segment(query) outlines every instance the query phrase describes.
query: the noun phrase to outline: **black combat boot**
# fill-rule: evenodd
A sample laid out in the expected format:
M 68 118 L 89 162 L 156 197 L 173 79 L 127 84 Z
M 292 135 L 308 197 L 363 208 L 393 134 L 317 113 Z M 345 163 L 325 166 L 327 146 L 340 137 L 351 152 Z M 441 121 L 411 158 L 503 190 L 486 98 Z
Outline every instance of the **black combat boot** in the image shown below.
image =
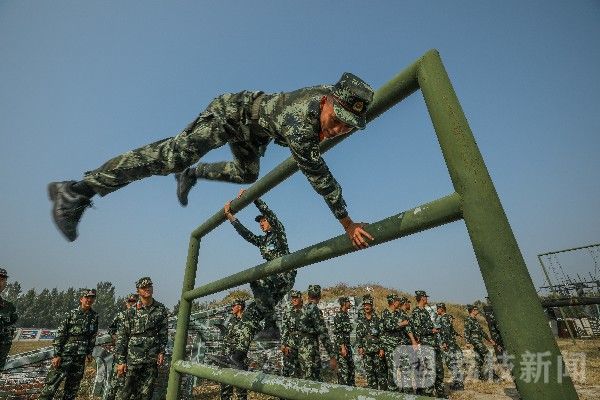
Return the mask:
M 185 207 L 188 203 L 188 195 L 191 188 L 197 183 L 197 178 L 195 173 L 195 169 L 188 167 L 184 171 L 180 173 L 176 173 L 175 176 L 177 183 L 177 197 L 181 205 Z
M 48 185 L 48 194 L 50 199 L 53 203 L 52 215 L 55 224 L 61 233 L 66 237 L 68 241 L 75 241 L 78 235 L 77 227 L 82 215 L 86 208 L 92 206 L 90 197 L 77 193 L 72 189 L 72 185 L 76 183 L 75 181 L 64 181 L 62 182 L 53 182 Z

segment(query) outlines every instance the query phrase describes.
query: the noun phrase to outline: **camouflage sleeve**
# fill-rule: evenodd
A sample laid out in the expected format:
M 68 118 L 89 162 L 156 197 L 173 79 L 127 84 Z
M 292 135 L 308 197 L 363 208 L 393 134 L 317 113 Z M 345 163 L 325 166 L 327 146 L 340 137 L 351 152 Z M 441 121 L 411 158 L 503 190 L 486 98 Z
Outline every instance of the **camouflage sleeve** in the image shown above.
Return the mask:
M 409 324 L 410 330 L 415 337 L 417 341 L 419 340 L 421 323 L 418 313 L 413 312 L 410 316 L 409 319 Z
M 484 328 L 479 324 L 478 323 L 479 331 L 481 332 L 479 332 L 482 337 L 489 341 L 490 339 L 489 335 L 485 332 Z
M 260 238 L 259 236 L 254 234 L 249 230 L 237 219 L 236 219 L 230 223 L 234 226 L 234 228 L 238 233 L 241 236 L 247 241 L 252 244 L 258 247 L 260 244 Z
M 472 323 L 470 318 L 467 318 L 465 322 L 464 329 L 464 337 L 466 342 L 468 343 L 472 343 Z
M 108 334 L 112 336 L 116 335 L 119 322 L 119 315 L 118 313 L 112 321 L 108 328 Z
M 358 348 L 364 347 L 365 329 L 362 319 L 358 319 L 356 327 L 356 344 Z
M 168 313 L 167 309 L 163 305 L 161 312 L 162 313 L 161 318 L 160 325 L 157 333 L 158 337 L 159 348 L 159 352 L 164 354 L 167 345 L 168 339 Z
M 285 232 L 285 228 L 276 215 L 267 205 L 264 201 L 260 199 L 255 199 L 254 203 L 258 210 L 266 217 L 270 224 L 272 228 L 276 229 L 279 231 Z
M 333 341 L 336 348 L 345 343 L 344 338 L 347 335 L 344 325 L 341 314 L 337 313 L 334 317 L 333 322 Z
M 53 342 L 54 351 L 54 355 L 59 357 L 63 355 L 62 354 L 65 345 L 68 338 L 68 334 L 69 330 L 71 313 L 69 311 L 65 317 L 60 323 L 57 330 L 56 335 Z
M 315 307 L 318 312 L 315 319 L 317 322 L 317 331 L 321 342 L 325 348 L 327 352 L 327 354 L 331 357 L 335 355 L 333 343 L 332 342 L 321 310 Z
M 402 328 L 402 327 L 399 326 L 398 321 L 394 318 L 392 313 L 389 312 L 389 310 L 385 310 L 382 314 L 381 323 L 382 331 L 387 332 L 400 332 Z
M 92 326 L 89 337 L 88 338 L 88 344 L 86 352 L 87 355 L 91 355 L 95 346 L 98 330 L 98 314 L 95 314 L 93 319 Z
M 114 354 L 115 360 L 117 364 L 125 364 L 127 359 L 127 355 L 128 347 L 130 336 L 130 327 L 131 319 L 128 312 L 123 317 L 123 318 L 117 329 L 117 336 L 115 345 Z
M 337 219 L 341 219 L 347 216 L 346 203 L 342 196 L 342 188 L 331 173 L 321 155 L 318 141 L 311 126 L 302 126 L 299 124 L 288 125 L 290 131 L 284 135 L 288 140 L 288 145 L 291 151 L 293 157 L 302 173 L 306 176 L 309 182 L 315 191 L 322 196 L 330 209 Z
M 400 322 L 404 321 L 408 321 L 408 325 L 404 326 L 403 329 L 405 330 L 406 334 L 413 334 L 413 330 L 411 325 L 409 316 L 405 314 L 401 319 Z
M 281 332 L 281 344 L 287 346 L 289 337 L 289 313 L 285 312 L 282 319 Z

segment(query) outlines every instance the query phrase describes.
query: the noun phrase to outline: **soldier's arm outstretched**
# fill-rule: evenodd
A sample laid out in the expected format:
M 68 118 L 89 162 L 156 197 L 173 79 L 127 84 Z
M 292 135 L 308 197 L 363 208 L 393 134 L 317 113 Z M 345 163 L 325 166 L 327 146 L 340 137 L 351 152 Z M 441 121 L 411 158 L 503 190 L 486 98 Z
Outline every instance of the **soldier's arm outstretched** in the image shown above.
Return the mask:
M 238 233 L 241 236 L 247 241 L 252 244 L 258 247 L 260 244 L 260 236 L 254 234 L 241 223 L 235 216 L 231 211 L 231 201 L 228 201 L 224 207 L 224 213 L 226 217 L 231 223 L 234 228 Z

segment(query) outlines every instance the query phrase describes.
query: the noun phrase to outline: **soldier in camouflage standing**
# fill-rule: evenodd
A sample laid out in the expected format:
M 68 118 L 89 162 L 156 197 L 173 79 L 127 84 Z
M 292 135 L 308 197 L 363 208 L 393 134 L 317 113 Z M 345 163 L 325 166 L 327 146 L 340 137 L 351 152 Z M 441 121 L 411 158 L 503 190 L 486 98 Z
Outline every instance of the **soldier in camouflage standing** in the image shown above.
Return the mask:
M 410 323 L 413 335 L 418 344 L 418 357 L 420 365 L 417 382 L 417 393 L 430 396 L 445 397 L 445 392 L 443 383 L 444 377 L 444 372 L 440 346 L 437 337 L 439 329 L 435 328 L 430 314 L 425 308 L 428 303 L 428 296 L 424 290 L 415 291 L 417 306 L 412 313 Z
M 291 306 L 284 314 L 282 321 L 281 350 L 283 354 L 282 371 L 282 376 L 287 377 L 294 377 L 298 378 L 301 376 L 300 371 L 300 366 L 298 352 L 300 346 L 301 334 L 301 320 L 303 313 L 303 302 L 301 292 L 297 290 L 291 290 L 290 295 Z
M 451 390 L 464 390 L 463 358 L 462 351 L 457 342 L 456 341 L 456 336 L 460 336 L 453 326 L 453 321 L 454 317 L 446 312 L 446 307 L 445 303 L 438 303 L 436 306 L 439 319 L 440 330 L 439 335 L 441 347 L 443 354 L 443 358 L 446 365 L 452 376 L 452 381 Z
M 402 301 L 399 295 L 393 293 L 387 294 L 388 309 L 384 310 L 381 317 L 382 325 L 381 341 L 384 349 L 388 375 L 388 390 L 393 391 L 399 391 L 396 377 L 398 368 L 402 372 L 403 378 L 400 382 L 404 393 L 409 393 L 412 389 L 412 384 L 409 373 L 410 369 L 410 362 L 408 357 L 404 348 L 398 346 L 410 344 L 404 340 L 407 336 L 407 328 L 410 332 L 408 316 L 401 311 Z M 399 365 L 395 365 L 395 359 L 399 360 Z
M 373 298 L 369 293 L 363 296 L 362 303 L 363 309 L 358 315 L 356 329 L 356 344 L 358 348 L 358 352 L 363 360 L 363 364 L 367 379 L 367 384 L 369 388 L 383 390 L 387 390 L 388 385 L 387 380 L 387 370 L 385 360 L 385 352 L 380 338 L 381 332 L 381 321 L 373 307 Z
M 350 341 L 350 335 L 353 329 L 348 312 L 351 307 L 351 303 L 348 297 L 343 296 L 338 299 L 340 306 L 340 310 L 334 315 L 333 325 L 334 347 L 336 351 L 337 364 L 338 368 L 338 383 L 344 385 L 355 386 L 355 369 L 353 353 Z
M 330 358 L 330 365 L 332 369 L 336 369 L 335 351 L 331 342 L 322 312 L 318 307 L 321 296 L 321 289 L 320 285 L 309 285 L 307 293 L 308 295 L 308 302 L 303 307 L 300 327 L 301 335 L 300 345 L 298 350 L 300 363 L 300 367 L 302 378 L 317 381 L 321 381 L 321 363 L 319 347 L 319 341 L 323 344 Z
M 292 288 L 294 284 L 297 270 L 279 273 L 250 282 L 255 302 L 249 306 L 244 318 L 254 323 L 254 329 L 258 330 L 259 321 L 264 320 L 264 330 L 257 335 L 257 339 L 263 339 L 276 340 L 280 338 L 279 331 L 276 324 L 275 307 Z M 225 215 L 239 234 L 250 243 L 258 247 L 263 258 L 267 261 L 289 254 L 289 250 L 284 226 L 264 201 L 258 199 L 253 202 L 261 213 L 254 220 L 259 223 L 261 230 L 266 234 L 261 236 L 255 235 L 249 230 L 231 213 L 230 202 L 226 203 L 224 210 Z M 238 198 L 243 194 L 244 190 L 239 193 Z
M 464 337 L 468 346 L 472 346 L 475 353 L 475 359 L 478 371 L 478 379 L 482 380 L 486 380 L 490 378 L 490 370 L 489 365 L 491 360 L 489 356 L 489 352 L 487 346 L 482 342 L 486 341 L 495 346 L 495 342 L 489 338 L 476 318 L 479 313 L 478 307 L 474 305 L 467 305 L 467 311 L 470 313 L 465 322 L 464 331 Z
M 133 293 L 128 295 L 124 303 L 125 309 L 119 311 L 109 326 L 108 334 L 112 336 L 113 344 L 116 343 L 116 335 L 119 327 L 125 317 L 126 311 L 137 303 L 138 299 L 137 293 Z M 117 392 L 120 388 L 124 386 L 125 381 L 124 376 L 118 376 L 115 359 L 113 357 L 113 366 L 111 375 L 109 381 L 109 385 L 104 394 L 103 400 L 114 400 Z
M 316 192 L 321 195 L 346 232 L 355 247 L 364 249 L 373 238 L 363 228 L 363 224 L 354 222 L 348 214 L 340 185 L 335 179 L 321 156 L 319 143 L 324 140 L 346 134 L 355 129 L 364 129 L 366 125 L 366 114 L 374 93 L 369 85 L 352 73 L 344 73 L 336 84 L 310 87 L 287 93 L 266 94 L 262 92 L 245 91 L 218 96 L 202 113 L 177 135 L 122 154 L 108 161 L 96 170 L 86 172 L 81 181 L 52 182 L 48 186 L 49 197 L 53 204 L 53 219 L 60 232 L 70 241 L 77 239 L 77 226 L 85 209 L 91 205 L 91 198 L 96 195 L 104 196 L 133 182 L 150 176 L 177 173 L 177 195 L 181 204 L 186 206 L 189 191 L 198 178 L 236 183 L 252 183 L 258 178 L 260 158 L 271 141 L 289 148 L 296 163 Z M 188 168 L 211 150 L 228 143 L 235 159 L 231 162 L 199 163 L 193 168 Z
M 246 370 L 246 360 L 248 348 L 245 344 L 250 342 L 248 339 L 248 330 L 246 324 L 243 320 L 243 316 L 245 308 L 245 300 L 241 299 L 234 299 L 231 310 L 232 316 L 228 323 L 225 336 L 222 342 L 224 352 L 231 355 L 238 362 L 238 369 Z M 220 384 L 220 396 L 221 400 L 230 400 L 233 395 L 234 389 L 232 385 Z M 236 396 L 237 400 L 247 400 L 247 389 L 236 388 Z M 240 347 L 241 343 L 244 347 Z
M 92 351 L 94 347 L 98 329 L 98 317 L 96 312 L 91 308 L 95 300 L 96 294 L 96 289 L 83 289 L 80 293 L 80 306 L 66 314 L 66 318 L 60 323 L 53 343 L 54 349 L 54 356 L 51 362 L 51 368 L 45 380 L 45 384 L 40 395 L 39 400 L 52 400 L 61 382 L 65 380 L 62 400 L 68 400 L 75 399 L 84 373 L 86 359 L 91 360 Z
M 495 342 L 494 349 L 495 354 L 498 358 L 504 351 L 504 344 L 495 318 L 494 311 L 492 307 L 490 302 L 489 297 L 486 297 L 489 305 L 484 306 L 484 314 L 488 327 L 490 334 L 491 339 Z
M 128 309 L 122 321 L 118 326 L 115 350 L 116 367 L 118 376 L 124 376 L 125 380 L 124 385 L 117 392 L 116 399 L 121 400 L 147 400 L 151 399 L 158 372 L 158 366 L 163 366 L 168 335 L 168 313 L 166 307 L 153 298 L 153 283 L 150 277 L 142 277 L 136 283 L 137 292 L 139 299 L 135 306 Z
M 0 296 L 0 372 L 4 368 L 8 354 L 10 350 L 15 330 L 14 325 L 18 319 L 15 306 L 10 302 L 4 299 Z M 6 287 L 8 275 L 6 270 L 4 268 L 0 268 L 0 294 L 3 292 Z

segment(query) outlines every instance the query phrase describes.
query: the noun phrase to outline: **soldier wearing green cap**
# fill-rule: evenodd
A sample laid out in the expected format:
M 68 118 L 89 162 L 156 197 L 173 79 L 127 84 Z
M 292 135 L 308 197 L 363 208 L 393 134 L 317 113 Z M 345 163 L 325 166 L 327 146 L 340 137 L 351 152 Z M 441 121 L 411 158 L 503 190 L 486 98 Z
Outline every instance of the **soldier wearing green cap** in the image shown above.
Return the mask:
M 53 344 L 54 350 L 54 356 L 42 390 L 39 399 L 48 400 L 52 399 L 62 381 L 64 380 L 64 393 L 62 398 L 66 400 L 75 399 L 84 373 L 86 359 L 91 360 L 91 356 L 95 343 L 98 327 L 98 315 L 92 308 L 96 295 L 96 289 L 81 289 L 80 294 L 80 306 L 69 312 L 59 325 Z
M 179 134 L 122 154 L 108 161 L 95 170 L 86 172 L 80 181 L 51 182 L 48 186 L 48 193 L 52 203 L 53 219 L 60 232 L 71 242 L 77 238 L 77 226 L 85 209 L 91 205 L 91 198 L 96 195 L 104 196 L 133 182 L 150 176 L 177 173 L 177 197 L 183 206 L 187 205 L 189 192 L 198 179 L 222 181 L 236 183 L 252 183 L 258 178 L 260 159 L 270 141 L 289 148 L 298 167 L 304 174 L 315 191 L 322 196 L 334 215 L 340 222 L 355 247 L 360 248 L 367 247 L 372 236 L 363 229 L 363 224 L 354 222 L 349 216 L 341 187 L 322 158 L 319 145 L 321 141 L 347 134 L 354 129 L 365 129 L 368 109 L 375 91 L 358 76 L 345 72 L 335 85 L 323 85 L 304 88 L 292 92 L 268 94 L 258 91 L 245 91 L 220 95 Z M 198 163 L 195 167 L 189 168 L 208 152 L 229 143 L 234 161 L 211 163 Z
M 439 335 L 441 348 L 444 362 L 452 376 L 452 380 L 451 389 L 456 390 L 460 390 L 464 389 L 463 355 L 461 349 L 456 340 L 456 337 L 461 335 L 455 329 L 453 325 L 453 316 L 447 313 L 445 303 L 437 303 L 436 307 L 439 318 L 439 322 L 440 330 Z
M 264 330 L 258 333 L 257 339 L 278 340 L 280 336 L 276 323 L 275 312 L 275 307 L 294 285 L 297 270 L 287 272 L 278 273 L 250 282 L 250 286 L 255 300 L 248 308 L 244 315 L 245 319 L 254 324 L 254 329 L 258 330 L 259 321 L 264 320 Z M 274 213 L 263 200 L 258 199 L 253 202 L 261 213 L 256 219 L 265 235 L 255 235 L 240 222 L 231 211 L 230 205 L 231 201 L 227 202 L 224 207 L 224 213 L 235 229 L 246 241 L 258 247 L 263 258 L 267 261 L 289 254 L 289 250 L 284 226 Z M 238 198 L 242 196 L 244 189 L 239 192 Z
M 388 385 L 387 378 L 387 369 L 385 361 L 385 353 L 381 339 L 381 332 L 382 328 L 380 319 L 373 307 L 373 297 L 369 294 L 363 295 L 362 304 L 363 310 L 358 314 L 356 328 L 356 344 L 358 348 L 358 352 L 363 361 L 363 365 L 367 379 L 367 386 L 374 389 L 387 390 Z
M 492 378 L 491 373 L 491 358 L 488 349 L 484 343 L 486 341 L 495 346 L 495 343 L 484 330 L 477 319 L 477 315 L 479 315 L 479 310 L 477 306 L 473 305 L 467 305 L 467 311 L 470 313 L 465 322 L 464 329 L 464 337 L 468 347 L 472 347 L 475 353 L 475 357 L 478 373 L 478 379 L 485 380 Z
M 415 293 L 417 306 L 413 311 L 410 320 L 410 324 L 413 336 L 415 341 L 412 345 L 418 345 L 417 358 L 418 356 L 419 368 L 416 375 L 417 387 L 417 393 L 430 396 L 445 397 L 445 392 L 443 383 L 444 373 L 441 351 L 437 337 L 439 329 L 435 327 L 430 314 L 426 309 L 428 302 L 428 296 L 426 292 L 418 289 Z
M 150 277 L 142 277 L 136 283 L 136 287 L 139 298 L 137 303 L 126 311 L 124 317 L 117 330 L 117 337 L 115 347 L 115 356 L 117 375 L 125 380 L 122 387 L 118 389 L 116 396 L 117 400 L 141 399 L 151 399 L 158 372 L 158 366 L 163 366 L 168 335 L 168 312 L 165 306 L 154 298 L 154 290 L 153 283 Z
M 321 364 L 319 346 L 320 341 L 330 358 L 330 365 L 332 369 L 336 369 L 335 351 L 332 342 L 331 342 L 322 312 L 318 307 L 321 296 L 321 289 L 320 285 L 309 285 L 307 292 L 308 298 L 308 302 L 303 307 L 300 325 L 300 339 L 299 354 L 301 378 L 310 380 L 321 381 Z
M 291 306 L 285 312 L 282 319 L 281 340 L 281 350 L 283 355 L 282 370 L 282 376 L 299 378 L 301 376 L 300 371 L 300 364 L 298 352 L 300 346 L 301 332 L 301 321 L 303 313 L 303 301 L 301 292 L 297 290 L 290 290 L 290 300 Z
M 116 343 L 116 335 L 119 327 L 122 323 L 126 315 L 126 311 L 137 303 L 138 299 L 138 293 L 132 293 L 125 297 L 123 310 L 119 311 L 109 326 L 108 330 L 108 334 L 112 336 L 113 343 Z M 108 383 L 103 400 L 114 400 L 119 389 L 124 386 L 125 381 L 124 376 L 119 376 L 117 373 L 116 363 L 113 363 L 112 371 Z
M 336 355 L 338 370 L 338 383 L 344 385 L 355 386 L 355 369 L 353 352 L 350 341 L 350 337 L 353 327 L 348 312 L 351 307 L 351 303 L 349 297 L 343 296 L 338 299 L 340 306 L 333 319 L 333 328 L 334 346 Z
M 14 335 L 15 329 L 14 325 L 18 319 L 16 309 L 13 303 L 5 299 L 0 295 L 0 372 L 4 367 L 5 363 L 12 344 L 12 340 Z M 0 268 L 0 294 L 6 289 L 8 275 L 6 270 L 4 268 Z

